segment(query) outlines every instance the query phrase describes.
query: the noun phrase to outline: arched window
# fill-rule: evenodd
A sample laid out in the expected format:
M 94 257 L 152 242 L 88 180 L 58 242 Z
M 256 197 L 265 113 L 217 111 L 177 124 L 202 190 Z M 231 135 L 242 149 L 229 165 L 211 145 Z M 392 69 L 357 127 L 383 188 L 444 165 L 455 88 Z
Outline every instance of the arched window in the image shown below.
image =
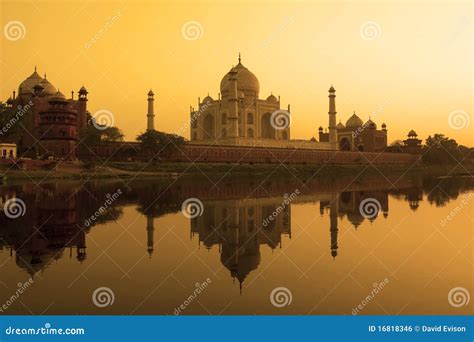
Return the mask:
M 197 140 L 197 132 L 194 132 L 192 138 L 193 140 Z
M 275 130 L 272 126 L 270 122 L 271 118 L 271 113 L 267 113 L 262 116 L 261 121 L 261 137 L 264 138 L 275 139 Z
M 192 128 L 197 128 L 198 125 L 197 120 L 197 116 L 194 116 L 193 114 L 192 121 Z
M 207 114 L 204 119 L 204 139 L 213 139 L 215 136 L 215 125 L 214 118 L 211 114 Z
M 360 152 L 364 151 L 364 149 L 363 145 L 359 145 L 358 147 L 358 151 L 362 151 Z
M 221 123 L 222 125 L 226 125 L 227 123 L 227 115 L 226 113 L 222 113 L 221 118 Z
M 282 139 L 284 140 L 288 140 L 288 133 L 285 131 L 283 131 L 282 134 Z
M 247 113 L 247 122 L 245 123 L 250 124 L 254 124 L 254 118 L 252 113 Z
M 247 137 L 250 138 L 254 138 L 254 133 L 253 129 L 249 128 L 247 130 Z
M 226 137 L 227 135 L 226 130 L 224 127 L 221 131 L 221 137 Z

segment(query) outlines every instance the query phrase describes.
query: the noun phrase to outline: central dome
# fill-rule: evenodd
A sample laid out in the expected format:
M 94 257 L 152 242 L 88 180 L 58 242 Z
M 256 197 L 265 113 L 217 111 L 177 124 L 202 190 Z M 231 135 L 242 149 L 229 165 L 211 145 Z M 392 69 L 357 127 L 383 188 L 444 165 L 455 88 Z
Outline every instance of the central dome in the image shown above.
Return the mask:
M 254 96 L 258 98 L 259 90 L 259 82 L 256 76 L 244 66 L 239 62 L 239 64 L 231 69 L 230 71 L 234 71 L 238 73 L 236 74 L 238 90 L 243 92 L 247 96 Z M 220 88 L 222 96 L 229 95 L 229 88 L 230 84 L 229 80 L 230 76 L 229 72 L 223 77 L 223 78 L 220 84 Z
M 347 121 L 345 126 L 348 128 L 356 127 L 360 127 L 363 125 L 363 121 L 355 114 L 355 111 L 354 113 Z

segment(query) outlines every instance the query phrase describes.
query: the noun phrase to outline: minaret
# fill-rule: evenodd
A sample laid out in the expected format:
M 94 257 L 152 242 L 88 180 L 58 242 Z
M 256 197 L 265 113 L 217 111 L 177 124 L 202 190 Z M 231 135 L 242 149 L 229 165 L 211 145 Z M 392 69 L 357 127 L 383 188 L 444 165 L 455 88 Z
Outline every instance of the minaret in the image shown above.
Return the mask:
M 150 257 L 151 258 L 154 248 L 154 217 L 151 215 L 147 215 L 147 251 Z
M 148 93 L 148 103 L 147 122 L 147 131 L 155 130 L 154 123 L 154 116 L 155 118 L 154 111 L 154 94 L 152 90 L 150 88 L 150 91 Z
M 335 97 L 336 97 L 335 93 L 336 91 L 332 85 L 329 90 L 329 113 L 328 111 L 329 117 L 329 141 L 331 145 L 331 146 L 335 151 L 337 148 L 337 134 L 336 113 Z
M 238 92 L 237 77 L 236 79 L 237 72 L 232 69 L 229 73 L 230 77 L 229 76 L 230 88 L 230 96 L 229 100 L 230 104 L 229 115 L 228 117 L 229 125 L 228 137 L 232 138 L 236 138 L 239 136 L 238 121 Z
M 87 103 L 88 99 L 87 98 L 88 92 L 87 90 L 83 85 L 78 92 L 78 116 L 77 120 L 78 124 L 78 129 L 82 129 L 87 127 Z

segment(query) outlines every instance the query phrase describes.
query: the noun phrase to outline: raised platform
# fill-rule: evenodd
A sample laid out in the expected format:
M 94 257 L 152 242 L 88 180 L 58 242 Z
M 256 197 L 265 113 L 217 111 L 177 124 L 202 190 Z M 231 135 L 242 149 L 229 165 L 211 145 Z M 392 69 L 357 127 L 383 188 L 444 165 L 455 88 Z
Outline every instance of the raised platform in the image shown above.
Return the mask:
M 244 138 L 240 137 L 238 138 L 221 138 L 205 140 L 193 140 L 189 142 L 189 144 L 196 145 L 226 146 L 243 147 L 252 147 L 275 148 L 309 149 L 316 150 L 336 150 L 337 148 L 328 142 L 321 142 L 305 140 L 292 140 L 256 138 Z

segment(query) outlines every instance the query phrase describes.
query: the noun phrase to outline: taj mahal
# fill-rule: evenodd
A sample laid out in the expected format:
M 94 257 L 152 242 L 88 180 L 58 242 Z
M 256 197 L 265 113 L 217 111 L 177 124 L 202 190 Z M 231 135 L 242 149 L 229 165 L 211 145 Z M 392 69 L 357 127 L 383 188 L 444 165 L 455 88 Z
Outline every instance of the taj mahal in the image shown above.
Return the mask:
M 281 109 L 280 98 L 271 94 L 265 99 L 260 98 L 259 94 L 260 86 L 258 78 L 243 64 L 239 53 L 238 64 L 225 74 L 220 83 L 220 92 L 217 99 L 208 96 L 198 100 L 198 108 L 190 107 L 190 144 L 280 148 L 327 150 L 362 151 L 370 152 L 381 151 L 387 146 L 387 127 L 383 123 L 380 131 L 371 119 L 364 123 L 354 112 L 347 121 L 345 125 L 341 122 L 337 123 L 336 100 L 336 90 L 332 85 L 329 89 L 329 104 L 327 128 L 319 127 L 318 139 L 302 140 L 291 139 L 291 109 L 290 105 L 285 109 Z M 153 121 L 150 122 L 150 117 L 155 115 L 149 105 L 149 129 L 154 129 Z

